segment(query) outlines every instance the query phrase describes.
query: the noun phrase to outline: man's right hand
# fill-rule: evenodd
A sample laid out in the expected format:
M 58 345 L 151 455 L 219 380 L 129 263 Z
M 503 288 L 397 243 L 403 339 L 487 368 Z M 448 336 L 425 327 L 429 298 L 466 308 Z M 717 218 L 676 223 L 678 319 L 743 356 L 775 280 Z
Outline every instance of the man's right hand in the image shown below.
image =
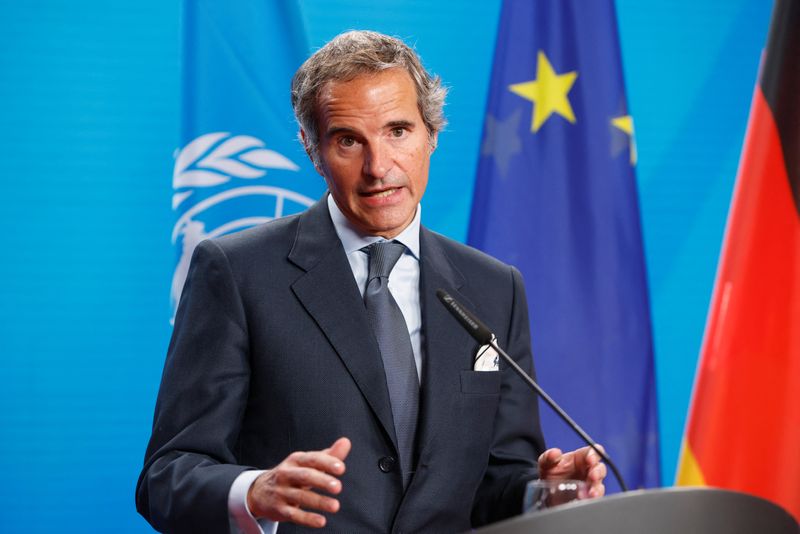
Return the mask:
M 339 509 L 339 500 L 322 495 L 315 490 L 322 491 L 335 495 L 342 491 L 341 481 L 337 478 L 345 472 L 344 461 L 351 449 L 351 441 L 344 437 L 334 442 L 332 446 L 321 451 L 295 452 L 291 454 L 275 468 L 266 471 L 259 476 L 250 487 L 247 497 L 247 504 L 254 517 L 280 522 L 291 522 L 308 527 L 320 528 L 325 526 L 326 518 L 322 515 L 305 510 L 316 510 L 335 514 Z

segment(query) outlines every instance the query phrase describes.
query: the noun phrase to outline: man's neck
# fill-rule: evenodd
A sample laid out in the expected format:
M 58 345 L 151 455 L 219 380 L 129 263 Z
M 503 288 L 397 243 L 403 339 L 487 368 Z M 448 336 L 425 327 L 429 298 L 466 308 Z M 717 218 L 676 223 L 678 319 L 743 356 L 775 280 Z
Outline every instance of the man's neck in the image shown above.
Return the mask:
M 342 243 L 346 253 L 361 249 L 366 245 L 386 239 L 381 236 L 367 234 L 358 229 L 343 213 L 329 193 L 327 197 L 327 203 L 332 222 L 339 238 Z M 419 258 L 419 234 L 421 215 L 421 205 L 418 204 L 415 215 L 408 225 L 397 235 L 393 239 L 403 243 L 415 257 Z

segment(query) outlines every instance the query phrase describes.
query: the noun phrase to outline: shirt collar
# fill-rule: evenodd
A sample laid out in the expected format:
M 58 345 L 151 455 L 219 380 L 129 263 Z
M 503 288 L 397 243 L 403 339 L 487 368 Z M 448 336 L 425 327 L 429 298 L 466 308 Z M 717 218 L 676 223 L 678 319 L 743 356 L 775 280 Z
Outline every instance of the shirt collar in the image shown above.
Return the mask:
M 356 229 L 341 211 L 329 193 L 327 200 L 330 215 L 336 232 L 342 244 L 347 255 L 375 242 L 385 240 L 381 237 L 365 234 Z M 415 215 L 409 225 L 397 236 L 393 240 L 400 242 L 419 260 L 419 242 L 421 211 L 421 205 L 418 203 Z

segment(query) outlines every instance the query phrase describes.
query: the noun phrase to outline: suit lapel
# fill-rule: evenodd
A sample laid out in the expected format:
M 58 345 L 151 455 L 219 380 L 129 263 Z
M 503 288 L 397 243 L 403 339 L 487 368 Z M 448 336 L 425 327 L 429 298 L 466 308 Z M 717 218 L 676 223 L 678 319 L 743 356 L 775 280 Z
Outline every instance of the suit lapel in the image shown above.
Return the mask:
M 321 329 L 339 356 L 396 448 L 396 441 L 386 380 L 378 346 L 372 335 L 364 335 L 371 330 L 361 296 L 353 278 L 352 272 L 323 200 L 310 208 L 300 217 L 295 242 L 288 259 L 306 272 L 292 284 L 293 292 Z M 421 462 L 437 431 L 452 415 L 451 405 L 460 391 L 460 371 L 468 368 L 474 342 L 466 335 L 460 335 L 459 326 L 437 299 L 436 290 L 442 288 L 467 306 L 473 307 L 471 302 L 460 292 L 465 278 L 451 263 L 442 249 L 437 236 L 423 227 L 420 232 L 420 299 L 422 311 L 425 351 L 422 380 L 421 403 L 418 431 L 418 449 Z
M 471 308 L 471 302 L 459 291 L 464 283 L 464 277 L 451 263 L 443 251 L 438 236 L 422 227 L 420 238 L 421 285 L 420 289 L 425 345 L 424 373 L 422 378 L 421 411 L 418 430 L 420 461 L 424 463 L 426 452 L 437 432 L 452 415 L 451 405 L 460 391 L 460 371 L 468 368 L 470 353 L 474 344 L 467 335 L 461 335 L 460 327 L 436 297 L 436 292 L 440 287 Z
M 308 209 L 300 218 L 295 242 L 288 259 L 307 272 L 292 284 L 292 290 L 307 311 L 313 318 L 336 351 L 374 412 L 396 449 L 396 441 L 386 380 L 379 349 L 373 335 L 364 335 L 371 331 L 362 299 L 354 280 L 351 268 L 329 216 L 325 199 Z

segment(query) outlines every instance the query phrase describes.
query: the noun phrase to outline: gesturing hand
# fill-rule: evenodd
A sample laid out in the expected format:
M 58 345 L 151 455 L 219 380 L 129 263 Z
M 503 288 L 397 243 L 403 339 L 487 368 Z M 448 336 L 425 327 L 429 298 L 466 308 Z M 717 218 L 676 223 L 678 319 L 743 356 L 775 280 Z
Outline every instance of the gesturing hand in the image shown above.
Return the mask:
M 538 460 L 539 468 L 539 475 L 541 479 L 575 479 L 585 481 L 589 490 L 589 497 L 599 497 L 605 495 L 605 487 L 603 483 L 607 471 L 598 454 L 588 446 L 570 452 L 564 453 L 558 448 L 549 449 L 540 455 Z
M 308 527 L 325 527 L 326 519 L 323 515 L 305 510 L 315 510 L 332 513 L 338 512 L 340 504 L 337 499 L 322 495 L 316 491 L 322 491 L 335 495 L 342 491 L 341 481 L 336 478 L 345 472 L 344 461 L 351 449 L 351 441 L 346 438 L 340 438 L 330 447 L 321 451 L 294 452 L 274 468 L 264 472 L 255 480 L 248 491 L 247 502 L 250 512 L 257 518 L 266 518 L 273 521 L 294 523 Z

